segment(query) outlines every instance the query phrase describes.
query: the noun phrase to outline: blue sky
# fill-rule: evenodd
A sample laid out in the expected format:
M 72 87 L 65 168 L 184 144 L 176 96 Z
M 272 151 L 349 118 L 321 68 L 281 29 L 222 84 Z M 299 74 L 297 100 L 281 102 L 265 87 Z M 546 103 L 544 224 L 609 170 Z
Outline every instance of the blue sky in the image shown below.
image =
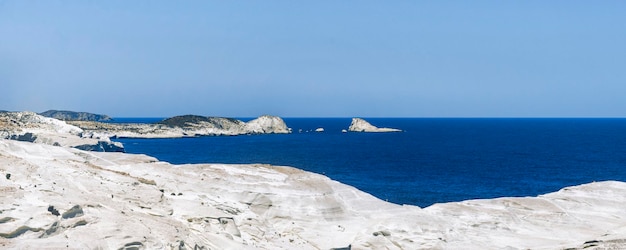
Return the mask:
M 0 1 L 0 109 L 42 111 L 49 109 L 62 109 L 102 113 L 117 117 L 160 117 L 187 114 L 246 117 L 268 114 L 292 117 L 626 117 L 626 1 L 256 1 Z

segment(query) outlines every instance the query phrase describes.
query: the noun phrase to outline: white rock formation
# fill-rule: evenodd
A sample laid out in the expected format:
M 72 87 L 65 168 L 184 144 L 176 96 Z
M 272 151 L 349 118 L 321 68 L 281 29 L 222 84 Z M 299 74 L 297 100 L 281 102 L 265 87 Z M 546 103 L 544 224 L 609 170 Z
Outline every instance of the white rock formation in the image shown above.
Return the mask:
M 245 129 L 246 133 L 262 134 L 269 133 L 277 133 L 282 134 L 291 133 L 291 130 L 287 126 L 285 122 L 279 117 L 275 116 L 264 115 L 245 123 Z
M 314 131 L 317 132 L 324 132 L 325 130 L 325 129 L 320 127 L 320 128 L 315 129 Z
M 84 135 L 82 129 L 59 120 L 42 116 L 32 112 L 6 112 L 0 114 L 0 138 L 32 142 L 67 147 L 77 147 L 85 150 L 98 151 L 123 151 L 123 146 L 121 143 L 111 142 L 109 138 L 105 136 Z
M 291 133 L 291 131 L 280 117 L 265 115 L 257 118 L 246 123 L 242 121 L 230 118 L 190 116 L 181 116 L 181 121 L 190 120 L 187 122 L 175 121 L 171 123 L 159 124 L 127 124 L 105 123 L 87 121 L 70 121 L 69 123 L 77 126 L 83 129 L 87 135 L 88 134 L 100 137 L 141 138 L 175 138 L 200 136 L 223 135 L 267 134 L 282 134 Z M 179 117 L 169 118 L 173 120 Z
M 349 127 L 348 131 L 355 132 L 402 132 L 402 130 L 391 128 L 379 128 L 370 124 L 370 123 L 360 118 L 352 118 L 352 121 Z
M 234 165 L 212 164 L 172 165 L 144 155 L 90 152 L 67 148 L 0 139 L 0 249 L 70 248 L 91 249 L 145 248 L 150 249 L 203 247 L 213 249 L 328 249 L 335 248 L 368 249 L 548 249 L 608 247 L 619 249 L 626 247 L 626 183 L 610 181 L 565 188 L 557 192 L 537 197 L 490 199 L 438 204 L 423 209 L 386 203 L 354 188 L 331 180 L 326 177 L 292 168 L 263 165 Z

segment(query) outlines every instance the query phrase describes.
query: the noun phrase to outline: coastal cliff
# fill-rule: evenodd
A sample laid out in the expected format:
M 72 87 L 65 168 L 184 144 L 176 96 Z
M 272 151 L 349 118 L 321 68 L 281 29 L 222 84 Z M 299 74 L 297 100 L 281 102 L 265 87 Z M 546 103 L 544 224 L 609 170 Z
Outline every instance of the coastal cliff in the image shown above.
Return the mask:
M 215 117 L 208 117 L 192 115 L 183 115 L 169 118 L 154 124 L 126 124 L 106 123 L 87 121 L 73 121 L 67 122 L 84 130 L 86 134 L 90 134 L 99 137 L 138 138 L 173 138 L 203 136 L 232 135 L 261 134 L 282 134 L 291 133 L 291 131 L 280 117 L 265 115 L 247 122 L 231 118 Z
M 389 128 L 379 128 L 375 126 L 374 126 L 365 120 L 360 118 L 352 118 L 352 121 L 349 127 L 348 131 L 355 132 L 401 132 L 403 131 L 399 129 Z
M 613 181 L 600 182 L 565 188 L 557 192 L 535 197 L 490 199 L 436 204 L 425 208 L 387 203 L 368 194 L 320 175 L 288 167 L 255 164 L 249 165 L 205 164 L 174 165 L 143 155 L 81 151 L 76 149 L 0 139 L 0 248 L 118 248 L 155 249 L 171 248 L 188 249 L 565 249 L 581 249 L 622 248 L 626 242 L 626 211 L 622 208 L 626 200 L 626 183 Z

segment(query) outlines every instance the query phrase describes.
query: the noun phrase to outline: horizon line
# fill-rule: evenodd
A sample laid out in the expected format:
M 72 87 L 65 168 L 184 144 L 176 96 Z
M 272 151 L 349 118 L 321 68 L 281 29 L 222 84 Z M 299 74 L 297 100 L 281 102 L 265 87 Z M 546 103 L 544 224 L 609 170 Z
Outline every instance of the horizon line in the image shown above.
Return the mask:
M 281 116 L 273 115 L 281 118 L 292 119 L 349 119 L 353 118 L 376 119 L 626 119 L 626 116 L 621 117 L 617 116 Z M 155 118 L 169 118 L 183 115 L 176 115 L 174 116 L 136 116 L 138 117 L 130 116 L 109 116 L 113 119 L 144 118 L 144 119 Z M 255 116 L 210 116 L 200 115 L 198 116 L 213 117 L 236 118 L 256 118 L 263 115 Z

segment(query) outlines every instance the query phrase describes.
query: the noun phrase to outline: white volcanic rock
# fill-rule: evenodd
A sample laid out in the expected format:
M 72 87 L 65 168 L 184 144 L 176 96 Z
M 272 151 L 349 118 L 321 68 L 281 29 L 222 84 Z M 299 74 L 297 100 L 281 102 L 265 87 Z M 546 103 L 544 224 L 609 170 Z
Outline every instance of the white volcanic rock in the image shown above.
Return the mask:
M 285 122 L 279 117 L 275 116 L 264 115 L 252 120 L 245 123 L 245 129 L 246 133 L 261 134 L 269 133 L 282 134 L 290 133 L 291 131 L 287 126 Z
M 32 112 L 24 111 L 26 112 L 10 112 L 0 113 L 0 128 L 6 131 L 13 130 L 18 130 L 28 132 L 35 132 L 42 130 L 65 134 L 78 135 L 83 132 L 80 128 L 68 124 L 62 121 L 55 119 L 42 116 Z
M 237 119 L 216 117 L 206 117 L 187 115 L 167 119 L 161 123 L 151 124 L 127 124 L 105 123 L 89 121 L 70 121 L 69 123 L 77 126 L 83 129 L 87 134 L 99 137 L 140 138 L 173 138 L 203 136 L 226 135 L 265 134 L 273 133 L 278 134 L 291 133 L 291 131 L 280 117 L 264 115 L 257 118 L 246 123 Z
M 85 150 L 98 151 L 123 151 L 123 146 L 121 143 L 113 142 L 107 137 L 103 137 L 93 136 L 83 137 L 83 130 L 77 127 L 56 119 L 42 116 L 32 112 L 7 112 L 5 113 L 0 113 L 0 138 L 39 143 L 59 146 L 80 148 Z
M 87 152 L 22 142 L 0 140 L 0 205 L 2 209 L 0 229 L 0 248 L 68 247 L 73 248 L 120 248 L 130 243 L 150 249 L 178 247 L 182 242 L 190 249 L 197 245 L 215 249 L 244 249 L 251 248 L 274 249 L 325 249 L 348 246 L 357 233 L 380 214 L 384 215 L 389 211 L 404 211 L 403 207 L 383 202 L 354 188 L 332 181 L 326 177 L 292 168 L 263 165 L 172 165 L 141 155 Z M 65 219 L 48 211 L 50 205 L 62 215 L 78 205 L 83 214 Z M 3 178 L 7 174 L 11 175 L 9 179 Z
M 387 203 L 349 186 L 331 180 L 326 177 L 292 168 L 263 165 L 235 165 L 213 164 L 173 165 L 143 155 L 92 152 L 17 141 L 0 140 L 0 248 L 50 248 L 113 249 L 132 247 L 151 249 L 204 247 L 212 249 L 328 249 L 335 248 L 368 249 L 549 249 L 580 248 L 593 249 L 592 245 L 622 249 L 626 246 L 626 183 L 610 181 L 565 188 L 557 192 L 535 197 L 474 200 L 433 205 L 424 209 Z
M 370 124 L 370 123 L 360 118 L 352 118 L 352 121 L 349 127 L 348 131 L 355 132 L 402 132 L 402 130 L 391 128 L 379 128 Z

